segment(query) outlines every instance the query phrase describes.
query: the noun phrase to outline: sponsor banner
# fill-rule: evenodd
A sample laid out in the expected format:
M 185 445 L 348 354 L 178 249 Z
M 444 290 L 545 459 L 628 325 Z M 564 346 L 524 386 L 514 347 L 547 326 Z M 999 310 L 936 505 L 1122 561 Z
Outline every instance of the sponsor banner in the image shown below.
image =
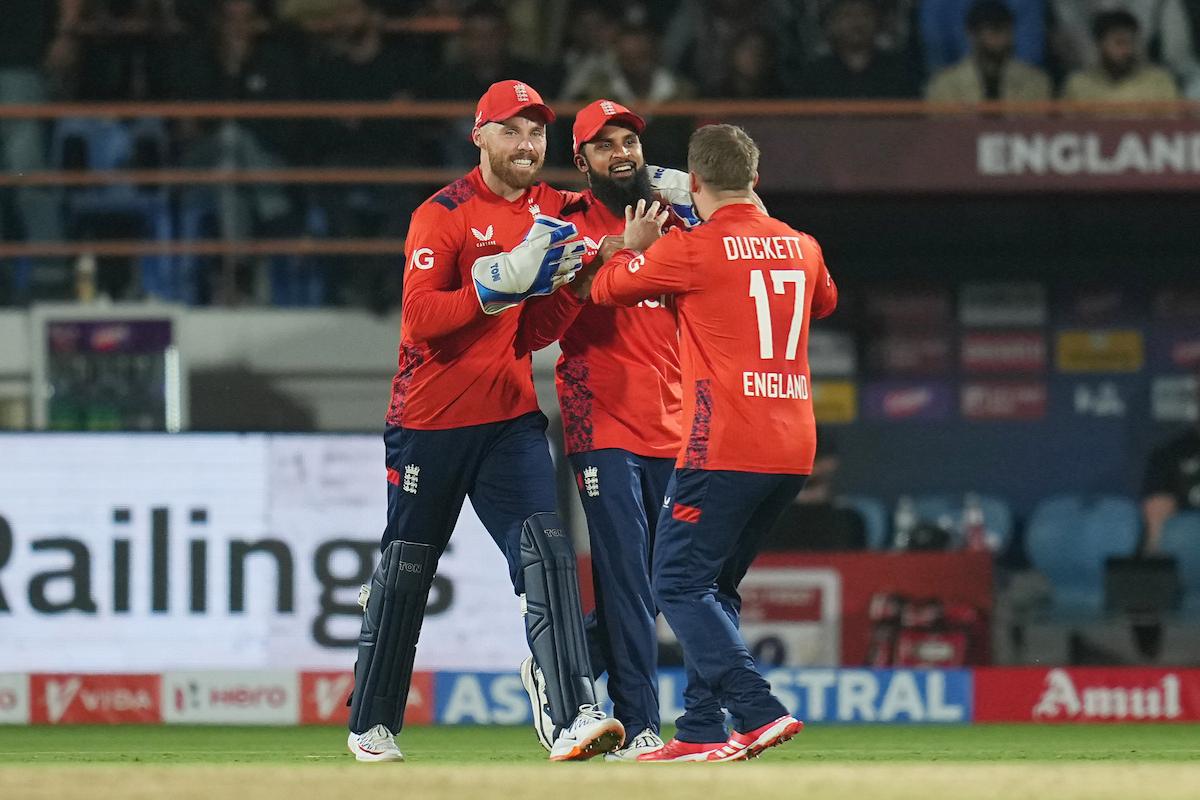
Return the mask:
M 964 419 L 978 421 L 1036 420 L 1045 418 L 1048 404 L 1047 386 L 1041 382 L 974 381 L 963 386 L 961 393 L 961 409 Z
M 1200 721 L 1200 669 L 1087 668 L 1067 668 L 977 668 L 974 677 L 974 717 L 976 721 L 1048 722 L 1055 723 Z
M 0 520 L 0 589 L 0 626 L 4 631 L 0 670 L 145 672 L 226 669 L 346 669 L 353 661 L 362 615 L 357 599 L 360 585 L 369 581 L 379 554 L 378 537 L 387 513 L 382 441 L 379 436 L 148 435 L 0 434 Z M 417 658 L 417 668 L 488 669 L 519 663 L 526 650 L 523 626 L 504 558 L 467 504 L 432 585 Z M 419 465 L 413 465 L 411 487 L 420 492 Z M 88 464 L 88 480 L 79 481 L 79 463 Z
M 789 666 L 833 666 L 840 663 L 841 648 L 840 633 L 842 588 L 840 574 L 834 569 L 760 566 L 749 571 L 739 586 L 742 602 L 740 627 L 743 637 L 755 658 L 761 662 Z
M 169 723 L 191 724 L 198 723 L 287 725 L 296 724 L 299 718 L 298 687 L 295 671 L 240 671 L 166 672 L 162 679 L 163 701 L 163 721 Z
M 894 118 L 838 117 L 729 119 L 752 129 L 765 161 L 775 167 L 762 177 L 763 190 L 814 193 L 948 193 L 1138 191 L 1143 192 L 1194 191 L 1200 174 L 1200 121 L 1183 118 L 1110 119 L 985 115 L 973 120 L 957 115 Z
M 962 325 L 976 327 L 1007 327 L 1044 325 L 1047 318 L 1046 290 L 1042 284 L 1034 282 L 990 282 L 986 283 L 968 283 L 963 285 L 960 292 L 959 318 Z
M 1067 387 L 1067 398 L 1069 405 L 1069 412 L 1079 416 L 1100 419 L 1122 419 L 1128 416 L 1132 400 L 1131 393 L 1132 388 L 1127 381 L 1111 380 L 1082 380 L 1070 382 Z
M 847 381 L 814 380 L 812 385 L 813 407 L 815 418 L 819 424 L 842 424 L 855 422 L 857 415 L 857 391 L 855 383 Z
M 940 375 L 950 372 L 952 357 L 952 346 L 947 334 L 901 334 L 887 336 L 871 340 L 868 350 L 868 359 L 873 372 L 888 375 Z
M 1158 331 L 1152 341 L 1152 359 L 1155 366 L 1166 371 L 1182 371 L 1200 373 L 1200 323 L 1188 326 Z
M 763 672 L 773 691 L 791 713 L 808 722 L 869 723 L 964 723 L 972 720 L 972 683 L 970 670 L 776 669 Z M 500 724 L 523 725 L 532 723 L 530 705 L 517 673 L 485 673 L 445 672 L 436 675 L 437 719 L 438 724 Z M 667 721 L 683 715 L 683 694 L 687 684 L 683 669 L 659 669 L 660 716 Z M 611 711 L 604 680 L 596 682 L 602 706 Z
M 29 724 L 30 718 L 29 676 L 22 673 L 0 673 L 0 725 L 11 724 Z
M 950 415 L 954 405 L 953 391 L 948 383 L 931 381 L 881 381 L 867 384 L 864 391 L 864 416 L 869 419 L 882 420 L 920 420 L 924 421 L 944 419 Z
M 1047 357 L 1045 335 L 1038 331 L 984 332 L 975 331 L 964 333 L 961 342 L 961 364 L 964 371 L 976 373 L 1018 373 L 1041 372 L 1045 370 Z
M 1152 381 L 1151 394 L 1152 417 L 1155 421 L 1166 422 L 1194 422 L 1200 419 L 1200 377 L 1189 375 L 1157 377 Z
M 1153 312 L 1156 319 L 1167 321 L 1190 321 L 1194 323 L 1200 319 L 1200 290 L 1189 286 L 1174 286 L 1162 290 L 1155 295 L 1153 306 Z
M 1144 360 L 1144 345 L 1142 332 L 1136 330 L 1071 330 L 1058 333 L 1056 352 L 1058 369 L 1063 372 L 1136 372 L 1142 368 Z
M 1110 325 L 1116 320 L 1134 320 L 1140 318 L 1144 312 L 1140 302 L 1135 305 L 1125 287 L 1106 285 L 1100 286 L 1082 287 L 1071 290 L 1066 303 L 1065 318 L 1070 323 L 1080 325 Z
M 931 328 L 948 326 L 952 322 L 951 296 L 947 290 L 940 288 L 918 289 L 879 289 L 869 294 L 866 299 L 866 313 L 873 323 L 886 329 L 925 330 Z
M 849 333 L 838 331 L 812 330 L 809 337 L 808 357 L 811 375 L 815 377 L 851 377 L 857 370 L 857 355 L 853 335 Z
M 348 724 L 349 718 L 348 699 L 353 688 L 353 675 L 350 671 L 304 672 L 300 674 L 300 724 Z M 405 724 L 431 724 L 434 720 L 434 673 L 418 671 L 413 673 L 405 714 Z
M 158 723 L 162 721 L 160 699 L 161 676 L 148 674 L 34 674 L 30 676 L 31 721 L 36 724 L 85 724 Z

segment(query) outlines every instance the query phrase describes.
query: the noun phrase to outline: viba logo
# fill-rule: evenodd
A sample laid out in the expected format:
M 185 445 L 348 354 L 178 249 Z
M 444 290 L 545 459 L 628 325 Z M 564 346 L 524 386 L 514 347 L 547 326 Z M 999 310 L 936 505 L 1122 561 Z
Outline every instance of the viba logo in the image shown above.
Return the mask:
M 313 697 L 316 707 L 318 717 L 323 720 L 329 719 L 337 709 L 345 707 L 346 700 L 353 687 L 353 674 L 343 674 L 332 677 L 317 677 L 313 690 Z
M 82 685 L 82 677 L 73 677 L 62 681 L 52 680 L 47 683 L 45 692 L 46 704 L 50 723 L 60 722 L 78 695 Z
M 34 699 L 33 721 L 53 724 L 66 723 L 110 723 L 159 722 L 157 675 L 105 675 L 33 675 L 32 682 Z

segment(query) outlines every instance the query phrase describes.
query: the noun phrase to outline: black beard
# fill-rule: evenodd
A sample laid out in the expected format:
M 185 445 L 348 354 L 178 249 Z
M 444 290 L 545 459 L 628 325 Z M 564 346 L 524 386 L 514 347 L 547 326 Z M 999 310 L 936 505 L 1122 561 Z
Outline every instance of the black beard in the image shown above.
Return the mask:
M 636 169 L 633 179 L 615 179 L 600 174 L 589 168 L 588 174 L 592 192 L 601 203 L 617 217 L 624 219 L 626 206 L 636 207 L 638 200 L 645 200 L 648 206 L 655 198 L 646 167 Z

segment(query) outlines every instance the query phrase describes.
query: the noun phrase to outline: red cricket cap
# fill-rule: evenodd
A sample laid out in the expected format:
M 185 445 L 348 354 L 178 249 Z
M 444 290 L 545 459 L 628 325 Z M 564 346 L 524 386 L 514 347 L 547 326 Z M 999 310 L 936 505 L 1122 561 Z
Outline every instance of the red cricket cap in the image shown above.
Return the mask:
M 603 127 L 611 124 L 624 125 L 640 135 L 646 126 L 644 119 L 619 103 L 604 98 L 593 102 L 579 111 L 575 118 L 572 131 L 573 135 L 573 150 L 577 155 L 584 144 L 594 138 Z
M 555 115 L 551 108 L 543 102 L 541 95 L 533 88 L 527 84 L 517 80 L 504 80 L 492 84 L 478 102 L 473 131 L 486 123 L 503 121 L 530 109 L 534 109 L 542 115 L 546 124 L 555 121 Z

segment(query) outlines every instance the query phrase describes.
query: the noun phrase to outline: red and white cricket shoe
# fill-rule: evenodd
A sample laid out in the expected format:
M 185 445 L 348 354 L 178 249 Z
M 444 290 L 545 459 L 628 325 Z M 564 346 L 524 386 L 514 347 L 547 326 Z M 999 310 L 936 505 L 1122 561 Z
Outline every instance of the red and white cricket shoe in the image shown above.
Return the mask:
M 638 755 L 636 761 L 650 763 L 697 762 L 707 760 L 709 754 L 725 746 L 724 742 L 702 743 L 686 742 L 673 738 L 659 749 Z
M 616 750 L 622 746 L 625 736 L 624 726 L 617 720 L 609 717 L 594 704 L 580 705 L 578 714 L 570 726 L 560 732 L 550 751 L 549 760 L 556 761 L 586 760 Z
M 404 761 L 404 756 L 396 744 L 393 733 L 382 724 L 377 724 L 364 733 L 356 734 L 350 731 L 347 742 L 350 752 L 354 754 L 356 759 L 361 762 L 379 762 Z
M 710 762 L 739 761 L 756 757 L 765 750 L 789 740 L 803 729 L 803 723 L 791 716 L 786 715 L 751 731 L 743 733 L 734 731 L 727 742 L 719 749 L 709 754 L 706 760 Z

